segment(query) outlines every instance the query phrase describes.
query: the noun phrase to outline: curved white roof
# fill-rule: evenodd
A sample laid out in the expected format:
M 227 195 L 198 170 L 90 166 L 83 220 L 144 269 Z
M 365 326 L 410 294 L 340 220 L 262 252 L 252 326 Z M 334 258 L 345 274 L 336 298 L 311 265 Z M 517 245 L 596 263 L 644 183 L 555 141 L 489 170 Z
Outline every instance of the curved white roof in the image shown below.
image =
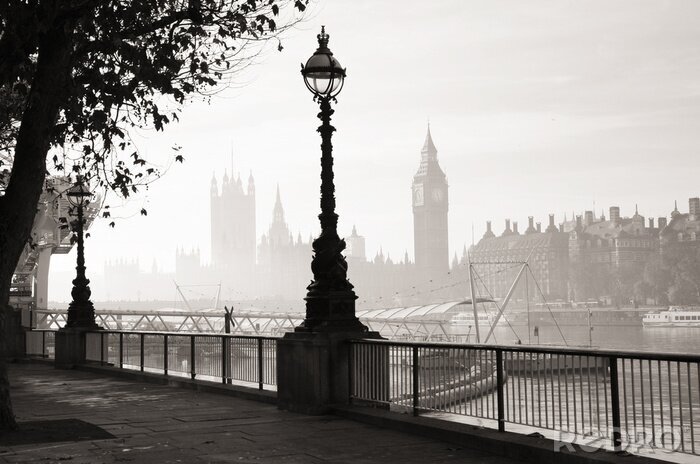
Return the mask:
M 450 312 L 456 312 L 454 308 L 460 305 L 464 305 L 471 304 L 471 300 L 463 300 L 444 303 L 416 306 L 383 309 L 363 310 L 357 311 L 357 317 L 361 319 L 382 319 L 403 320 L 409 318 L 442 314 Z

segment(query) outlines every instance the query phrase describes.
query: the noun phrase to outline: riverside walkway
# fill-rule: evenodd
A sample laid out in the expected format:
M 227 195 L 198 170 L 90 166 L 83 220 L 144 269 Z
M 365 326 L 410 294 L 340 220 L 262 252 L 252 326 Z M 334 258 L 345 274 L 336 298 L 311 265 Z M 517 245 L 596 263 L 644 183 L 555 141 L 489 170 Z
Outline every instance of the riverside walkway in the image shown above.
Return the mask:
M 272 405 L 213 393 L 207 393 L 169 386 L 149 384 L 75 370 L 56 370 L 47 364 L 12 364 L 9 369 L 15 413 L 19 422 L 24 424 L 22 432 L 0 436 L 0 462 L 139 463 L 350 463 L 495 463 L 511 464 L 517 461 L 440 441 L 377 427 L 334 416 L 307 416 L 281 411 Z

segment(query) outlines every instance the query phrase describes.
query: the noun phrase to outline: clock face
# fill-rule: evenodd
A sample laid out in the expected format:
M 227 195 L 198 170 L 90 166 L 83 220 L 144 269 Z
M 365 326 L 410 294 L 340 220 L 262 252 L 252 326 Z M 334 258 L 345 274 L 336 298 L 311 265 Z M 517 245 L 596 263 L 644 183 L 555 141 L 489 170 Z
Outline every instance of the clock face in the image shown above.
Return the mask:
M 443 190 L 439 188 L 436 188 L 432 190 L 432 196 L 433 200 L 437 203 L 441 203 L 444 199 L 444 195 Z
M 422 185 L 418 185 L 414 187 L 414 205 L 418 206 L 422 206 L 424 203 L 424 198 L 423 187 Z

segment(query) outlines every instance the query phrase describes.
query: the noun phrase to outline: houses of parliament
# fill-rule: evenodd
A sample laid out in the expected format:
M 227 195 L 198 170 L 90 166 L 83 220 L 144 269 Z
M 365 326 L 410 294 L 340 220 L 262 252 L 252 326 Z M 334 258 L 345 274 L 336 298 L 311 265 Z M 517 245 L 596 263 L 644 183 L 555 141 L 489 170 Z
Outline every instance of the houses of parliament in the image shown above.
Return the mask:
M 198 248 L 176 250 L 175 276 L 159 272 L 154 264 L 151 274 L 138 272 L 138 263 L 119 261 L 105 265 L 105 280 L 119 281 L 120 287 L 133 294 L 145 294 L 146 290 L 134 289 L 134 285 L 142 285 L 152 290 L 164 285 L 172 287 L 173 280 L 181 285 L 206 285 L 221 284 L 221 298 L 226 301 L 263 299 L 277 301 L 302 301 L 311 278 L 312 237 L 303 237 L 290 229 L 285 219 L 283 196 L 278 186 L 269 227 L 259 235 L 256 229 L 256 209 L 255 182 L 252 172 L 245 181 L 239 177 L 225 173 L 220 180 L 214 175 L 210 184 L 210 219 L 211 261 L 204 265 Z M 449 272 L 448 231 L 448 188 L 447 179 L 438 162 L 437 151 L 428 127 L 423 147 L 420 151 L 419 166 L 412 183 L 412 202 L 414 222 L 414 261 L 410 260 L 407 251 L 401 259 L 395 260 L 379 252 L 373 258 L 367 259 L 364 238 L 355 227 L 345 239 L 347 246 L 348 275 L 359 297 L 358 306 L 381 306 L 401 303 L 407 299 L 423 299 L 422 290 L 431 291 Z
M 520 263 L 527 261 L 533 279 L 516 290 L 515 298 L 544 299 L 551 301 L 585 301 L 593 299 L 611 304 L 616 292 L 623 296 L 619 286 L 624 284 L 649 303 L 658 303 L 658 295 L 637 290 L 644 287 L 643 276 L 646 267 L 668 256 L 700 254 L 700 198 L 689 198 L 688 213 L 681 213 L 676 205 L 669 217 L 646 218 L 635 208 L 633 216 L 623 216 L 619 207 L 613 206 L 598 216 L 591 210 L 558 222 L 550 213 L 546 227 L 529 216 L 527 228 L 520 232 L 517 222 L 507 219 L 502 232 L 497 234 L 489 220 L 484 236 L 468 250 L 465 246 L 460 256 L 449 257 L 448 238 L 449 189 L 447 179 L 438 161 L 437 150 L 428 128 L 410 191 L 413 216 L 414 262 L 406 252 L 401 259 L 392 259 L 381 251 L 367 259 L 364 238 L 355 227 L 345 238 L 348 276 L 356 291 L 358 308 L 397 307 L 468 298 L 470 294 L 469 263 L 476 277 L 477 296 L 504 297 L 514 280 Z M 209 263 L 203 264 L 199 249 L 177 249 L 175 275 L 160 272 L 154 262 L 150 273 L 140 272 L 138 262 L 119 261 L 105 265 L 105 280 L 123 295 L 107 295 L 108 299 L 116 300 L 127 295 L 161 299 L 174 296 L 173 280 L 181 286 L 219 286 L 222 301 L 260 301 L 279 302 L 279 309 L 301 306 L 311 277 L 312 238 L 293 233 L 286 222 L 282 193 L 278 187 L 269 227 L 259 235 L 256 226 L 257 208 L 253 173 L 245 180 L 225 173 L 220 181 L 213 175 L 210 186 L 211 240 L 212 257 Z

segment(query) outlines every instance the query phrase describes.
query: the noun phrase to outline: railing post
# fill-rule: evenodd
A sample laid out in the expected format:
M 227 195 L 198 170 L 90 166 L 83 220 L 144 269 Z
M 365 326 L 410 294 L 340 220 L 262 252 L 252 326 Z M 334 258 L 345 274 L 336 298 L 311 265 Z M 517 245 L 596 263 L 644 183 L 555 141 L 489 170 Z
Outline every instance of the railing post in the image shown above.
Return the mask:
M 227 359 L 226 366 L 226 384 L 232 384 L 232 371 L 231 367 L 232 363 L 231 346 L 232 340 L 230 337 L 226 337 L 226 361 Z
M 347 342 L 349 343 L 348 352 L 349 359 L 348 366 L 349 370 L 348 375 L 348 383 L 349 381 L 348 388 L 349 397 L 348 399 L 349 403 L 353 403 L 352 402 L 354 391 L 353 387 L 354 383 L 354 351 L 355 345 L 351 342 Z
M 416 416 L 418 415 L 419 400 L 419 365 L 418 346 L 412 346 L 412 381 L 413 411 L 413 415 Z
M 196 374 L 195 355 L 195 336 L 191 334 L 190 339 L 190 357 L 191 375 L 191 379 L 195 379 Z
M 144 343 L 145 337 L 145 336 L 142 332 L 140 335 L 140 371 L 143 372 L 144 370 L 144 364 L 145 358 L 144 351 L 145 341 Z
M 496 374 L 497 380 L 497 410 L 498 428 L 499 432 L 504 432 L 505 430 L 504 398 L 504 380 L 503 375 L 504 371 L 503 366 L 503 355 L 502 350 L 496 348 L 496 366 L 497 370 Z
M 169 363 L 169 356 L 168 339 L 168 335 L 164 333 L 163 352 L 163 361 L 164 375 L 166 376 L 168 375 Z
M 264 363 L 263 350 L 263 341 L 262 337 L 257 339 L 258 344 L 257 348 L 258 354 L 258 371 L 259 389 L 262 390 L 264 381 L 263 374 L 264 376 L 264 368 L 263 361 Z
M 103 366 L 104 364 L 104 332 L 100 332 L 100 365 Z
M 227 374 L 226 370 L 227 366 L 227 350 L 226 337 L 221 335 L 221 351 L 222 355 L 221 356 L 222 362 L 221 366 L 222 376 L 222 384 L 226 384 Z
M 123 332 L 119 332 L 119 367 L 123 369 Z
M 48 355 L 46 351 L 46 331 L 42 331 L 42 357 L 48 357 Z
M 622 451 L 621 429 L 619 391 L 619 387 L 617 357 L 611 355 L 608 359 L 610 371 L 611 404 L 611 408 L 613 429 L 613 434 L 612 438 L 614 450 L 617 451 Z

